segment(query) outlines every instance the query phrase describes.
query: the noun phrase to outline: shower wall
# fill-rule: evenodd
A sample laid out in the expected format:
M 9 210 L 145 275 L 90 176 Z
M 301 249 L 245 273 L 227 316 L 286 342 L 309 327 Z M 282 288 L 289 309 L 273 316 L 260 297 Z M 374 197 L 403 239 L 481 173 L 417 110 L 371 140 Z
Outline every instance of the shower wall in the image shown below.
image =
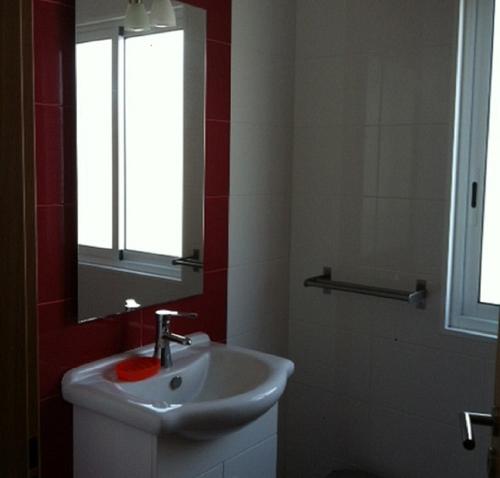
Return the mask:
M 297 0 L 294 155 L 292 174 L 292 202 L 289 349 L 297 368 L 288 390 L 287 439 L 287 477 L 324 477 L 330 470 L 356 466 L 389 478 L 464 478 L 485 476 L 487 430 L 481 437 L 482 443 L 474 453 L 463 451 L 456 413 L 466 409 L 488 411 L 492 407 L 494 343 L 443 332 L 454 96 L 458 0 Z M 303 279 L 321 274 L 324 266 L 332 267 L 334 279 L 411 290 L 419 278 L 427 281 L 430 294 L 426 311 L 385 299 L 303 288 Z

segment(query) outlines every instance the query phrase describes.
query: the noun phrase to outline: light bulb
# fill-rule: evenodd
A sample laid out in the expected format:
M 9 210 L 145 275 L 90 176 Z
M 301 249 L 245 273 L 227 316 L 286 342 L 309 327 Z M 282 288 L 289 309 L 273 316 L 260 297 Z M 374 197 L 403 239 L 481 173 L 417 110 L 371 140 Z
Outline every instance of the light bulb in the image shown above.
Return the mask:
M 149 18 L 142 0 L 129 0 L 129 2 L 126 13 L 125 22 L 124 26 L 126 31 L 137 32 L 148 30 L 150 29 L 150 23 Z
M 176 21 L 175 12 L 171 0 L 153 0 L 151 12 L 151 22 L 153 26 L 160 27 L 176 27 Z

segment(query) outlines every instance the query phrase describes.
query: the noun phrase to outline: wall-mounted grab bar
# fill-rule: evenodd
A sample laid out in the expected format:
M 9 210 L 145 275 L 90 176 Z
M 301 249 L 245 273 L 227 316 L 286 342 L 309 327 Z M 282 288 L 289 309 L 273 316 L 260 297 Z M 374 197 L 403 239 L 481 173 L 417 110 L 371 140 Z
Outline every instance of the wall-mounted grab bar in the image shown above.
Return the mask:
M 325 267 L 322 275 L 306 279 L 304 283 L 304 287 L 313 287 L 322 288 L 325 292 L 331 290 L 335 290 L 372 296 L 397 300 L 406 302 L 410 304 L 416 304 L 417 308 L 424 309 L 425 307 L 427 294 L 426 281 L 422 280 L 417 280 L 415 291 L 407 291 L 392 289 L 369 286 L 351 283 L 347 282 L 333 281 L 331 275 L 331 268 Z
M 200 259 L 200 251 L 196 248 L 191 256 L 190 256 L 172 260 L 172 264 L 175 265 L 190 267 L 196 272 L 200 271 L 203 267 L 203 263 Z

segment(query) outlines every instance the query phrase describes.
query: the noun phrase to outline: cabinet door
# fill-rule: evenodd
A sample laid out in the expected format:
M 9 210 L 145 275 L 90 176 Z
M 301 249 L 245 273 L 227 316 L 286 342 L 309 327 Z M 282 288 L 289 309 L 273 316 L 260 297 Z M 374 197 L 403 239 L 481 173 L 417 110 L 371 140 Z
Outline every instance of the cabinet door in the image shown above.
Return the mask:
M 276 478 L 277 448 L 277 434 L 225 462 L 224 467 L 224 478 Z
M 197 478 L 223 478 L 223 465 L 221 464 L 204 473 Z

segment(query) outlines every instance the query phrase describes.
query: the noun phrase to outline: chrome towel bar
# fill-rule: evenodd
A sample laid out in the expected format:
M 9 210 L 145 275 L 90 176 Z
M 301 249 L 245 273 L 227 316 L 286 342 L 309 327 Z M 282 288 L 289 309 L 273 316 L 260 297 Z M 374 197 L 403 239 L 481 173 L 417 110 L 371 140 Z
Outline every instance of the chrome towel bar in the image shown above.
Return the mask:
M 320 288 L 327 292 L 331 290 L 335 290 L 372 296 L 397 300 L 406 302 L 410 304 L 415 304 L 417 308 L 424 309 L 426 304 L 427 290 L 426 285 L 426 281 L 417 279 L 415 291 L 408 291 L 369 286 L 346 282 L 336 281 L 332 280 L 331 273 L 331 268 L 325 267 L 322 275 L 306 279 L 304 283 L 304 287 L 313 287 Z

